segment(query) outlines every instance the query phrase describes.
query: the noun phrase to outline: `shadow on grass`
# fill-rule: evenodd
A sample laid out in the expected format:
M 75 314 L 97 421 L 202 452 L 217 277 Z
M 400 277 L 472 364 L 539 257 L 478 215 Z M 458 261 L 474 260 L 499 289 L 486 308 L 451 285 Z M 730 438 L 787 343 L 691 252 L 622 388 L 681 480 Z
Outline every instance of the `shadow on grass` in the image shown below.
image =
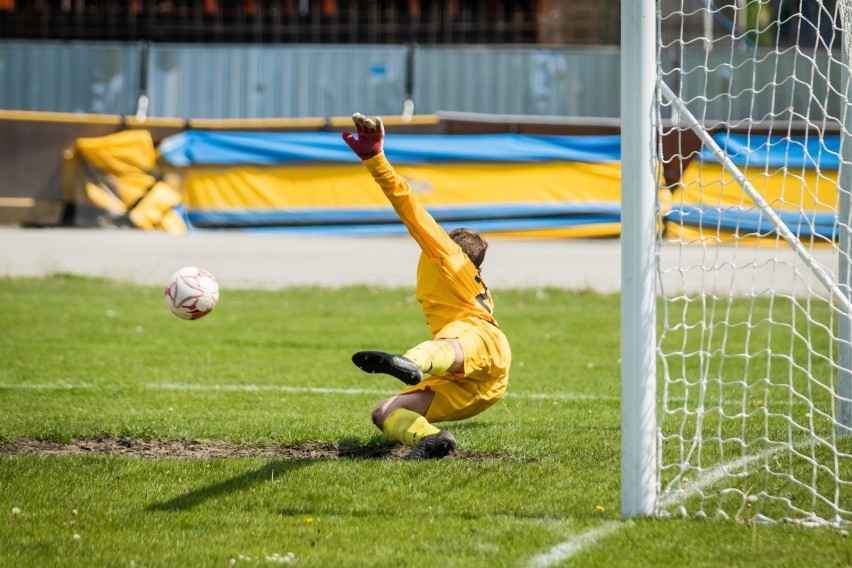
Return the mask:
M 344 439 L 336 444 L 304 443 L 298 449 L 288 448 L 287 459 L 278 458 L 257 469 L 242 474 L 227 480 L 203 487 L 162 502 L 151 504 L 145 508 L 149 511 L 179 511 L 191 509 L 208 501 L 229 494 L 246 490 L 252 486 L 274 478 L 282 479 L 302 468 L 321 461 L 348 460 L 358 459 L 365 460 L 403 460 L 409 449 L 397 444 L 373 441 L 366 443 L 353 439 Z M 498 454 L 481 454 L 459 450 L 444 459 L 450 461 L 461 459 L 484 462 L 500 460 L 506 457 Z
M 253 485 L 275 478 L 283 478 L 304 467 L 320 461 L 343 459 L 393 459 L 398 451 L 397 446 L 385 443 L 361 443 L 352 439 L 345 439 L 336 444 L 325 445 L 313 444 L 308 448 L 302 449 L 302 453 L 290 459 L 276 459 L 259 468 L 224 481 L 203 487 L 178 496 L 166 501 L 149 505 L 145 510 L 152 511 L 178 511 L 191 509 L 208 501 L 228 494 L 246 490 Z
M 312 463 L 316 460 L 278 460 L 270 462 L 259 468 L 227 480 L 194 490 L 166 501 L 149 505 L 145 510 L 152 511 L 180 511 L 189 510 L 210 500 L 232 493 L 245 490 L 251 486 L 271 479 L 273 475 L 283 477 Z

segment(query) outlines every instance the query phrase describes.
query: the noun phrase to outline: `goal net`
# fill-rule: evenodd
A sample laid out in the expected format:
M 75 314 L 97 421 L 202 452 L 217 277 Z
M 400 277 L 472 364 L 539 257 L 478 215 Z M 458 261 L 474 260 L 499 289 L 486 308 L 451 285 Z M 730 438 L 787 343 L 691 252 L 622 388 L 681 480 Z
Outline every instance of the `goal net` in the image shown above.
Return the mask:
M 845 526 L 852 522 L 852 350 L 850 344 L 852 219 L 849 206 L 852 175 L 852 120 L 848 63 L 852 39 L 852 0 L 806 0 L 790 2 L 763 0 L 658 0 L 657 5 L 657 156 L 660 190 L 657 250 L 657 450 L 657 515 L 731 519 L 744 522 L 791 522 L 800 524 Z

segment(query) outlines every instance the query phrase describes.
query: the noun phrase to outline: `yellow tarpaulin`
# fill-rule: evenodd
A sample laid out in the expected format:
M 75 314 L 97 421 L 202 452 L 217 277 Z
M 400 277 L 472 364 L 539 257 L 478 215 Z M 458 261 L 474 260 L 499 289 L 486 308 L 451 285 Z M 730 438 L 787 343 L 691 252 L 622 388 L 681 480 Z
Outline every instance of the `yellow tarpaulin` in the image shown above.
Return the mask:
M 184 234 L 187 230 L 186 223 L 176 209 L 182 202 L 181 194 L 155 176 L 157 161 L 157 153 L 150 133 L 143 130 L 125 130 L 105 137 L 77 139 L 73 149 L 66 154 L 66 181 L 72 185 L 70 192 L 78 212 L 79 224 L 116 225 L 128 224 L 146 230 L 159 230 L 175 234 Z

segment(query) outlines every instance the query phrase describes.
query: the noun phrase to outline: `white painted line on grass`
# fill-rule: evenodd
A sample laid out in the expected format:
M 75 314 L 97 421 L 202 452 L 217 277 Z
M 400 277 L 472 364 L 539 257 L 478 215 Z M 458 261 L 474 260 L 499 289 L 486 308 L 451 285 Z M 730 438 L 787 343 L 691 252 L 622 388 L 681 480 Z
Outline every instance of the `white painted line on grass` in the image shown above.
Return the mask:
M 309 394 L 366 395 L 380 395 L 391 396 L 398 393 L 399 390 L 381 389 L 315 387 L 303 387 L 287 385 L 227 384 L 207 384 L 167 383 L 149 383 L 144 387 L 153 390 L 197 391 L 254 392 L 272 391 Z M 602 394 L 571 392 L 535 393 L 510 391 L 506 393 L 505 398 L 512 399 L 553 401 L 602 402 L 612 403 L 621 401 L 618 396 Z M 99 388 L 97 385 L 83 383 L 0 383 L 0 390 L 62 390 Z M 722 402 L 725 407 L 740 407 L 743 403 L 737 399 Z M 796 406 L 808 404 L 804 401 L 795 400 L 784 403 Z M 669 402 L 685 402 L 684 397 L 670 397 Z
M 242 392 L 276 391 L 294 393 L 338 394 L 351 395 L 392 395 L 398 393 L 398 390 L 316 387 L 301 387 L 285 385 L 228 384 L 201 384 L 179 383 L 150 383 L 145 387 L 154 390 L 197 391 L 219 391 Z M 616 402 L 620 399 L 615 396 L 580 393 L 515 393 L 511 392 L 506 394 L 506 398 L 512 398 L 538 400 L 604 401 Z
M 663 508 L 668 508 L 679 504 L 702 491 L 703 489 L 716 483 L 731 473 L 742 469 L 754 462 L 765 459 L 776 452 L 779 448 L 770 448 L 756 454 L 743 456 L 730 462 L 717 464 L 701 472 L 696 480 L 685 483 L 671 492 L 660 497 L 659 506 Z
M 610 521 L 594 528 L 587 530 L 576 535 L 572 538 L 555 546 L 545 553 L 534 557 L 526 564 L 530 568 L 544 568 L 558 564 L 572 557 L 586 548 L 594 544 L 599 540 L 615 532 L 624 526 L 624 523 Z
M 156 383 L 150 383 L 145 387 L 154 390 L 201 391 L 258 392 L 263 391 L 274 391 L 294 393 L 358 395 L 384 395 L 391 396 L 398 393 L 398 390 L 350 388 L 315 387 L 304 387 L 285 385 L 227 384 Z M 620 402 L 620 396 L 602 394 L 571 392 L 537 393 L 515 392 L 509 391 L 505 394 L 505 398 L 512 399 L 560 401 L 616 402 Z M 738 407 L 743 406 L 740 400 L 732 400 L 723 402 L 725 406 Z M 669 397 L 671 402 L 684 402 L 684 397 Z
M 308 394 L 369 395 L 381 395 L 390 396 L 397 394 L 400 390 L 380 389 L 316 387 L 283 385 L 234 384 L 208 384 L 174 383 L 150 383 L 143 387 L 152 390 L 181 391 L 191 392 L 195 391 L 248 392 L 280 392 Z M 565 392 L 557 393 L 522 393 L 509 392 L 504 397 L 515 399 L 606 402 L 618 402 L 619 398 L 615 396 L 598 394 Z M 85 383 L 0 383 L 0 390 L 55 390 L 88 389 L 97 388 L 96 385 Z
M 73 383 L 17 383 L 13 384 L 7 383 L 0 383 L 0 390 L 61 390 L 84 389 L 94 388 L 94 385 L 85 383 L 71 384 Z
M 620 397 L 611 395 L 584 393 L 523 393 L 507 392 L 505 395 L 506 398 L 515 398 L 533 400 L 557 400 L 586 401 L 620 402 Z
M 150 383 L 145 387 L 154 390 L 189 391 L 215 391 L 238 392 L 269 392 L 267 391 L 294 393 L 323 394 L 362 395 L 368 394 L 373 395 L 380 395 L 393 394 L 393 391 L 373 389 L 361 389 L 321 387 L 301 387 L 285 385 L 228 384 L 198 384 L 176 383 Z
M 211 391 L 226 392 L 281 392 L 301 394 L 371 395 L 391 396 L 397 394 L 400 390 L 380 389 L 315 387 L 283 385 L 234 384 L 207 384 L 173 383 L 148 383 L 144 388 L 155 390 L 197 392 L 207 392 Z M 599 402 L 616 402 L 620 399 L 616 396 L 566 392 L 558 393 L 520 393 L 510 392 L 505 395 L 506 398 L 534 400 L 584 401 Z M 0 390 L 56 390 L 89 389 L 98 388 L 95 384 L 81 383 L 0 383 Z
M 608 522 L 577 534 L 565 541 L 556 545 L 546 553 L 533 557 L 526 566 L 529 568 L 546 568 L 561 563 L 587 548 L 593 546 L 600 540 L 612 534 L 621 529 L 633 525 L 629 520 L 625 522 Z M 675 493 L 666 496 L 660 499 L 659 505 L 666 508 L 682 503 L 699 492 L 723 479 L 730 471 L 740 469 L 771 454 L 773 450 L 767 450 L 754 455 L 741 457 L 731 462 L 719 464 L 700 473 L 696 480 L 687 484 Z

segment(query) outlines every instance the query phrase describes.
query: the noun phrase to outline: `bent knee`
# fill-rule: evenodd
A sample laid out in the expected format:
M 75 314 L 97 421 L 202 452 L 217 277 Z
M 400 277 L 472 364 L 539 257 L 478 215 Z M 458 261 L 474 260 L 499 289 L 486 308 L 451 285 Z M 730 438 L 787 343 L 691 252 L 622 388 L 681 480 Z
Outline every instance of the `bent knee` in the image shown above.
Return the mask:
M 372 422 L 377 428 L 382 429 L 383 427 L 385 417 L 379 406 L 378 406 L 373 409 L 371 416 Z
M 388 399 L 382 401 L 373 408 L 371 416 L 374 425 L 381 430 L 383 427 L 388 414 L 389 414 L 388 409 L 393 399 Z
M 417 391 L 419 392 L 402 394 L 383 400 L 375 406 L 372 412 L 372 421 L 378 428 L 383 430 L 384 424 L 388 417 L 395 411 L 399 409 L 406 409 L 425 417 L 434 397 L 434 393 L 430 390 Z

